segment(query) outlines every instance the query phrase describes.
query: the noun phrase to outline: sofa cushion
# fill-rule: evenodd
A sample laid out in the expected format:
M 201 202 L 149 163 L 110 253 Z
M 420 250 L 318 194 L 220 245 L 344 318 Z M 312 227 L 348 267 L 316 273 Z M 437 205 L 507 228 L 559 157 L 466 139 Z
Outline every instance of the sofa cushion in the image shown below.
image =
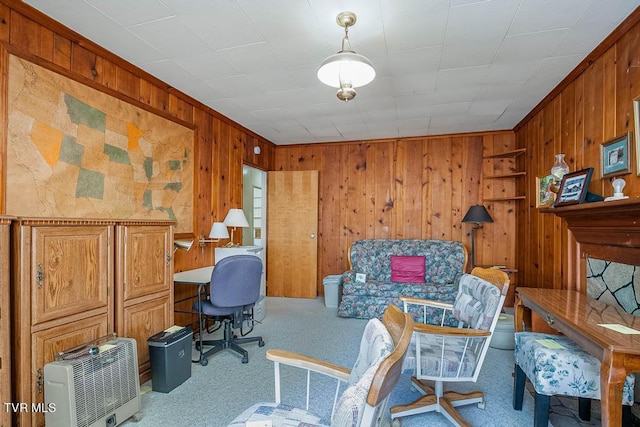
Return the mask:
M 425 283 L 425 256 L 420 256 L 391 255 L 391 282 L 410 283 Z

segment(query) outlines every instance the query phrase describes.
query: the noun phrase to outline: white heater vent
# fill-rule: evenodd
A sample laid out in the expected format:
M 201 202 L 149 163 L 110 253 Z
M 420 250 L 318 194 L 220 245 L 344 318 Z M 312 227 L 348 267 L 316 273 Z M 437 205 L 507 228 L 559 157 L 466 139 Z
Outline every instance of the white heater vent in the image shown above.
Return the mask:
M 46 426 L 51 427 L 61 426 L 82 427 L 115 426 L 123 422 L 141 409 L 141 404 L 139 386 L 136 341 L 130 338 L 118 338 L 99 346 L 90 347 L 79 356 L 50 363 L 44 366 L 45 386 L 45 403 L 54 405 L 56 410 L 46 413 Z

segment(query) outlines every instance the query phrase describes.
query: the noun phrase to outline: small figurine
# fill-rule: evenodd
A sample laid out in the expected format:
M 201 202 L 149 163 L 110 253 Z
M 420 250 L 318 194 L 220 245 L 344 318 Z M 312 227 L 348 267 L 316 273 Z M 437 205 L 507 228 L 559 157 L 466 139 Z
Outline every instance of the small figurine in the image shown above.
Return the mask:
M 623 189 L 626 185 L 626 183 L 624 179 L 620 178 L 614 178 L 611 183 L 614 189 L 614 195 L 605 199 L 605 201 L 617 200 L 629 198 L 623 194 Z

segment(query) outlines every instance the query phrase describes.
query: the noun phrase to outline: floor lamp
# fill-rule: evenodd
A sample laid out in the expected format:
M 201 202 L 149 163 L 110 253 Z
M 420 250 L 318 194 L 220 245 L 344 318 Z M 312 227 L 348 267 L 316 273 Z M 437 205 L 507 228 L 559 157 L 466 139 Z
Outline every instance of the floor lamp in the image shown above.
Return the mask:
M 493 221 L 489 213 L 483 205 L 472 205 L 469 209 L 461 222 L 466 223 L 475 223 L 471 230 L 471 268 L 475 268 L 475 230 L 483 228 L 482 223 L 489 223 Z

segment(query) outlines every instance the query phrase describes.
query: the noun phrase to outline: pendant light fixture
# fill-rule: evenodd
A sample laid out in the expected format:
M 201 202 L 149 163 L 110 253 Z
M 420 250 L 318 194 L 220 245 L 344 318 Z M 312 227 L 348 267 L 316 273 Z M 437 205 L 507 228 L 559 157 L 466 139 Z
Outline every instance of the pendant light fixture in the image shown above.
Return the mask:
M 344 11 L 337 15 L 336 20 L 337 24 L 345 29 L 345 33 L 342 43 L 342 49 L 335 54 L 330 56 L 323 61 L 317 72 L 317 76 L 320 81 L 326 85 L 338 88 L 337 97 L 345 102 L 351 100 L 356 96 L 356 92 L 355 88 L 369 84 L 375 77 L 375 70 L 369 60 L 365 57 L 354 52 L 351 48 L 348 36 L 348 28 L 356 23 L 356 14 Z

